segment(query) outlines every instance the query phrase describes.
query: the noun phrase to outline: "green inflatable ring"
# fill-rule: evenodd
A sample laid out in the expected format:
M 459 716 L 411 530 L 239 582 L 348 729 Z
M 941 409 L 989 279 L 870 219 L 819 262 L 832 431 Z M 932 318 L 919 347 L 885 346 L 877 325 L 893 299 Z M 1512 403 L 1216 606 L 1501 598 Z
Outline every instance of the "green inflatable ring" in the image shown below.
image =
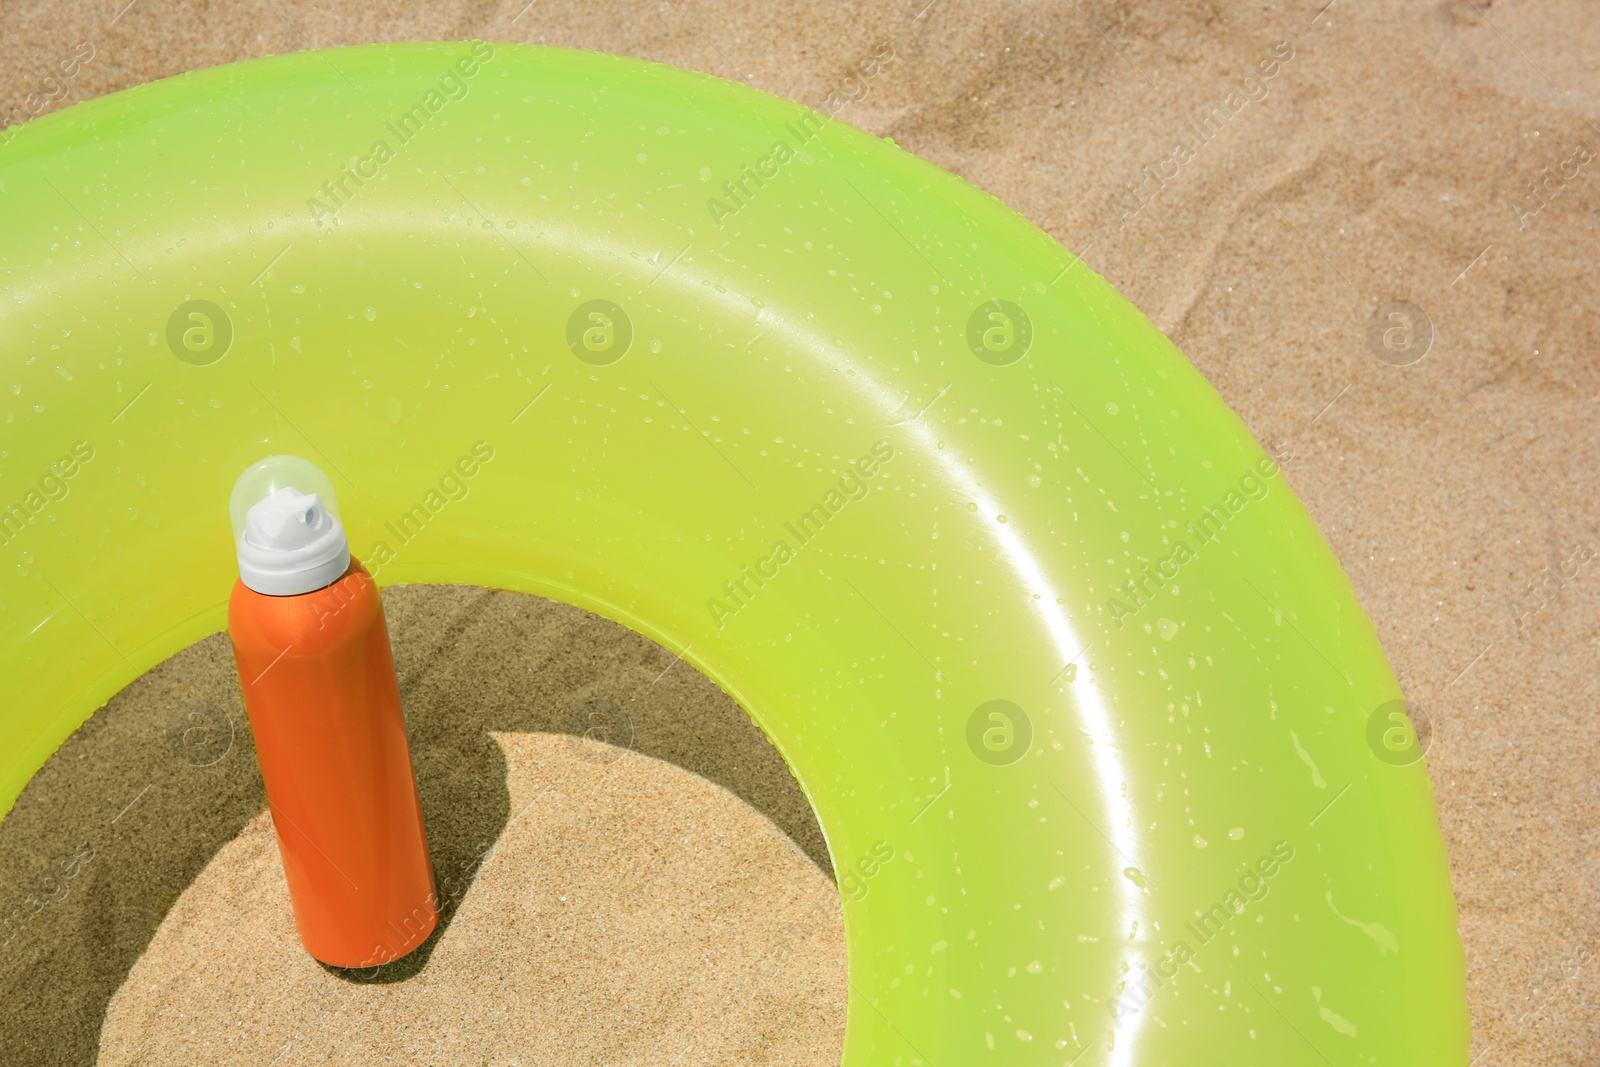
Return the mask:
M 368 47 L 270 58 L 144 85 L 10 130 L 0 150 L 4 343 L 3 614 L 0 811 L 77 725 L 139 673 L 222 626 L 235 566 L 225 501 L 238 472 L 267 453 L 303 453 L 335 478 L 353 547 L 382 582 L 467 582 L 553 597 L 619 621 L 675 651 L 727 690 L 771 736 L 813 802 L 840 876 L 852 986 L 845 1063 L 1466 1063 L 1463 951 L 1429 784 L 1398 688 L 1349 583 L 1275 465 L 1174 346 L 1099 276 L 997 201 L 897 147 L 787 101 L 677 69 L 583 52 L 473 43 Z

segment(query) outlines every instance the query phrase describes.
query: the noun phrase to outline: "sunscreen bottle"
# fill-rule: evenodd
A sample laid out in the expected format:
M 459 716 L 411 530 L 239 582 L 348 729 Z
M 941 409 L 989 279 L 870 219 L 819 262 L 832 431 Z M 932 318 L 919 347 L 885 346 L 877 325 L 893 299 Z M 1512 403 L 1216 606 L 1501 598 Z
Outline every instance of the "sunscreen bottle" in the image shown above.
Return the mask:
M 437 906 L 418 796 L 381 601 L 373 579 L 349 550 L 331 483 L 316 466 L 296 456 L 272 456 L 249 467 L 235 484 L 230 504 L 240 575 L 230 598 L 227 625 L 300 937 L 312 957 L 337 967 L 371 967 L 399 958 L 421 945 L 438 923 Z

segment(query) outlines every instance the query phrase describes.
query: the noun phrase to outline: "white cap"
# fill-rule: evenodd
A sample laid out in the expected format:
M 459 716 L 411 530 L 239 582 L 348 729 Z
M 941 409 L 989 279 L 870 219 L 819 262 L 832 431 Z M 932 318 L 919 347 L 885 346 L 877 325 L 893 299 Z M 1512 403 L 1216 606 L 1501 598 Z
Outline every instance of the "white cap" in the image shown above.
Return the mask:
M 331 585 L 347 571 L 351 558 L 346 535 L 338 516 L 332 485 L 318 468 L 297 456 L 272 456 L 249 467 L 236 483 L 230 502 L 241 581 L 250 589 L 267 595 L 286 596 L 311 592 Z

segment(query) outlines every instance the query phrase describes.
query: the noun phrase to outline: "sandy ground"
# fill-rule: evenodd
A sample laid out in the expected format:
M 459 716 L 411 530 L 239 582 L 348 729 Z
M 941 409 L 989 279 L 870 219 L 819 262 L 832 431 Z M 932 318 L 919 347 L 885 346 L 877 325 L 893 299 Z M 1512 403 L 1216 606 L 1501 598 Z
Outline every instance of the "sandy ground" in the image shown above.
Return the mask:
M 536 597 L 457 585 L 386 588 L 383 597 L 441 909 L 440 930 L 415 952 L 368 975 L 324 971 L 300 950 L 227 636 L 213 635 L 181 651 L 134 681 L 80 728 L 33 778 L 0 828 L 0 886 L 33 888 L 52 862 L 62 871 L 37 914 L 0 932 L 0 1065 L 196 1063 L 302 1063 L 681 1064 L 709 1062 L 838 1063 L 846 1008 L 843 920 L 823 837 L 802 791 L 767 738 L 723 691 L 667 651 L 611 621 Z
M 441 878 L 441 896 L 460 893 L 460 904 L 425 968 L 405 983 L 356 983 L 325 971 L 300 948 L 269 815 L 255 816 L 182 894 L 108 1008 L 97 1061 L 102 1065 L 207 1064 L 437 1063 L 532 1065 L 727 1063 L 838 1064 L 845 1016 L 845 944 L 834 885 L 774 826 L 728 792 L 669 763 L 566 735 L 499 733 L 513 815 L 494 848 Z
M 855 95 L 837 114 L 987 189 L 1085 257 L 1175 340 L 1266 445 L 1293 450 L 1286 472 L 1348 571 L 1409 696 L 1431 720 L 1430 764 L 1460 907 L 1477 1065 L 1589 1063 L 1600 1050 L 1599 878 L 1600 732 L 1596 732 L 1597 494 L 1600 219 L 1600 6 L 1586 0 L 1133 4 L 1112 1 L 709 5 L 705 1 L 358 4 L 336 9 L 282 0 L 193 8 L 150 0 L 52 4 L 33 0 L 0 8 L 0 122 L 181 71 L 272 52 L 376 41 L 476 37 L 599 49 L 703 70 L 819 107 Z M 864 82 L 850 73 L 878 41 L 890 41 L 896 60 Z M 1219 131 L 1203 133 L 1205 117 L 1234 91 L 1245 97 Z M 1267 83 L 1244 81 L 1279 46 L 1293 53 Z

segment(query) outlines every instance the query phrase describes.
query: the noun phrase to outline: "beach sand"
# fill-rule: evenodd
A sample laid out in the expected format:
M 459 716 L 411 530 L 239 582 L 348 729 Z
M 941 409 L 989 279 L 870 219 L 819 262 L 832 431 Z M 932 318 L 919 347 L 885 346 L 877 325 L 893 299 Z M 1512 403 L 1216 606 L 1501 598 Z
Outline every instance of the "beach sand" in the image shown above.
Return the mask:
M 0 1064 L 261 1063 L 264 1048 L 277 1064 L 368 1062 L 571 1064 L 733 1062 L 838 1063 L 846 1001 L 842 915 L 823 837 L 804 795 L 765 734 L 711 681 L 642 636 L 579 609 L 516 593 L 465 586 L 407 585 L 382 592 L 441 907 L 440 930 L 416 952 L 366 975 L 325 971 L 300 949 L 226 635 L 206 638 L 145 673 L 91 718 L 36 775 L 0 828 L 0 885 L 27 886 L 49 865 L 65 862 L 49 903 L 6 944 L 0 962 Z
M 568 735 L 500 733 L 493 735 L 505 758 L 513 818 L 491 850 L 440 878 L 440 897 L 460 904 L 425 968 L 406 982 L 356 983 L 325 971 L 300 948 L 269 815 L 255 816 L 182 894 L 108 1008 L 98 1056 L 102 1065 L 171 1064 L 441 1063 L 546 1065 L 720 1063 L 838 1064 L 846 1005 L 843 931 L 833 883 L 770 823 L 731 794 L 669 763 Z
M 1600 739 L 1595 661 L 1600 605 L 1596 392 L 1600 385 L 1600 188 L 1578 151 L 1600 152 L 1600 7 L 1577 0 L 1314 1 L 1290 4 L 963 3 L 741 4 L 599 2 L 359 4 L 333 9 L 285 0 L 198 9 L 150 0 L 130 5 L 27 1 L 0 7 L 0 116 L 27 114 L 189 69 L 274 52 L 385 40 L 479 37 L 598 49 L 703 70 L 821 108 L 880 40 L 896 55 L 837 116 L 967 178 L 1060 239 L 1150 316 L 1206 375 L 1264 445 L 1293 452 L 1284 469 L 1352 579 L 1407 694 L 1429 723 L 1429 762 L 1460 910 L 1477 1065 L 1587 1063 L 1600 1049 L 1600 930 Z M 1373 317 L 1391 301 L 1409 302 L 1416 363 L 1368 340 Z M 170 876 L 180 891 L 220 844 L 200 841 Z M 1278 47 L 1291 53 L 1267 83 L 1244 81 Z M 94 50 L 72 79 L 47 79 L 84 44 Z M 1249 90 L 1225 121 L 1206 125 L 1213 108 Z M 96 981 L 126 974 L 134 960 L 115 957 Z M 517 648 L 504 642 L 481 653 L 511 663 Z

